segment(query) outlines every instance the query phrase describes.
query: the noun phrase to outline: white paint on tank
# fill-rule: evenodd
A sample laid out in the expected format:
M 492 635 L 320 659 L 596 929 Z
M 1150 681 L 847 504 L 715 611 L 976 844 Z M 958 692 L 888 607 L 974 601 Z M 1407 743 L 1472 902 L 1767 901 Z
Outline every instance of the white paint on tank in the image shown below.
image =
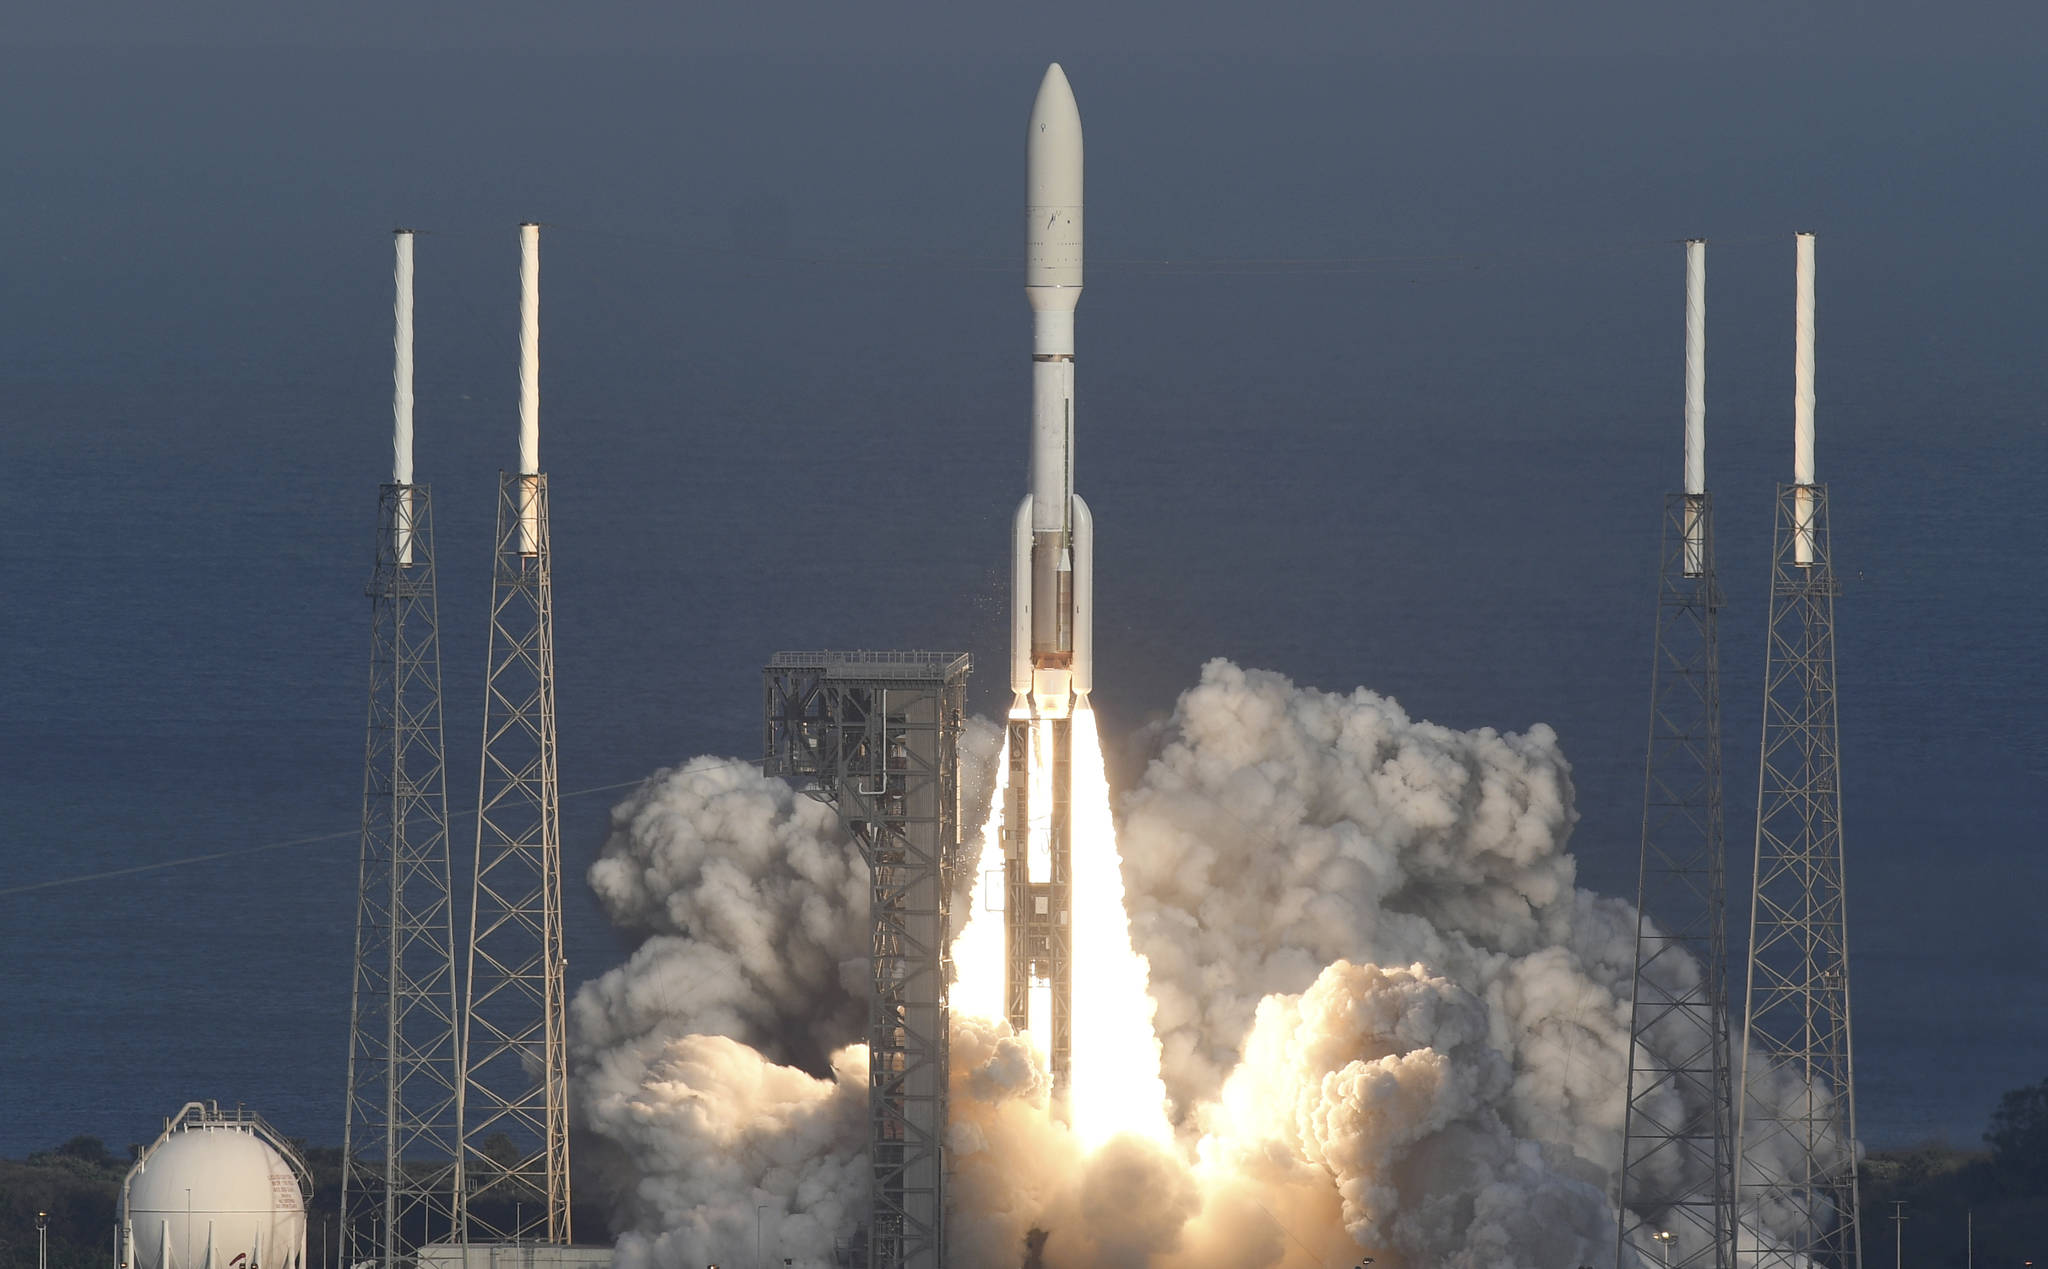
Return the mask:
M 146 1154 L 131 1173 L 126 1189 L 124 1228 L 132 1253 L 131 1269 L 302 1269 L 306 1219 L 298 1178 L 282 1155 L 250 1130 L 234 1125 L 202 1125 L 171 1132 Z

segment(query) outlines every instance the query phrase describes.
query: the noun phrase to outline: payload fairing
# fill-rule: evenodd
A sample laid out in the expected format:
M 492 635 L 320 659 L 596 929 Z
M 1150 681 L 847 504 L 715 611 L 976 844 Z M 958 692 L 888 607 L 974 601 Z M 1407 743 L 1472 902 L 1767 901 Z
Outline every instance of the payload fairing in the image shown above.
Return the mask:
M 1092 516 L 1074 489 L 1074 317 L 1082 287 L 1083 145 L 1078 109 L 1063 70 L 1054 63 L 1044 75 L 1030 118 L 1027 148 L 1026 295 L 1033 314 L 1032 407 L 1029 490 L 1016 513 L 1013 537 L 1013 599 L 1010 683 L 1013 694 L 1003 809 L 1006 934 L 1006 1008 L 1013 1029 L 1037 1033 L 1046 1047 L 1057 1089 L 1066 1084 L 1071 1048 L 1071 720 L 1093 688 L 1092 597 Z

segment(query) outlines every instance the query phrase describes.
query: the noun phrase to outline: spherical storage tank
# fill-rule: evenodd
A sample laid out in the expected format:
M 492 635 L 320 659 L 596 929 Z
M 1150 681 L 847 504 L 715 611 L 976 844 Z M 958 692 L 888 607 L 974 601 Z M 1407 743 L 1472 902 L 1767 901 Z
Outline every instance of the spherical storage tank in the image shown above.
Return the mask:
M 287 1156 L 290 1147 L 256 1116 L 239 1111 L 224 1115 L 212 1106 L 193 1103 L 167 1125 L 165 1133 L 136 1161 L 123 1189 L 124 1263 L 132 1269 L 303 1269 L 306 1227 L 302 1164 Z

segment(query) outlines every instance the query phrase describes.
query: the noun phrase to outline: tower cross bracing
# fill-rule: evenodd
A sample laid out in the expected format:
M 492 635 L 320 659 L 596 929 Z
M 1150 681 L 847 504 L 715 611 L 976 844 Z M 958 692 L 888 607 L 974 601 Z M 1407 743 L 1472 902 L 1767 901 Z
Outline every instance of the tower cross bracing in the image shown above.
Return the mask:
M 463 1125 L 466 1237 L 568 1244 L 571 1240 L 566 1070 L 565 992 L 549 523 L 546 474 L 501 473 L 477 823 L 476 858 L 464 1023 Z
M 453 1236 L 461 1174 L 455 977 L 436 586 L 430 492 L 425 485 L 393 483 L 380 489 L 374 570 L 366 591 L 373 609 L 361 851 L 341 1203 L 342 1262 L 392 1269 L 423 1243 Z
M 1725 862 L 1718 671 L 1718 612 L 1722 602 L 1714 568 L 1711 494 L 1670 494 L 1664 515 L 1637 906 L 1638 923 L 1619 1211 L 1618 1264 L 1670 1265 L 1687 1269 L 1733 1269 L 1733 1133 L 1726 975 Z
M 1760 1269 L 1860 1269 L 1860 1253 L 1833 603 L 1838 591 L 1831 555 L 1828 493 L 1824 484 L 1791 484 L 1779 486 L 1774 539 L 1738 1137 L 1742 1253 Z

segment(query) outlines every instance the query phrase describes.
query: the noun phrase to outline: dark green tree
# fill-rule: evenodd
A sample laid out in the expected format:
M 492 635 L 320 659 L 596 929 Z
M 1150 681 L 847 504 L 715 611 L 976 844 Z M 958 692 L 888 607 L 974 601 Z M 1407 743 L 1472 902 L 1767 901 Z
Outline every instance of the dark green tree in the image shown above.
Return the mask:
M 2002 1181 L 2023 1188 L 2048 1186 L 2048 1078 L 2041 1083 L 2009 1091 L 2003 1095 L 1984 1136 L 1993 1153 L 1993 1164 Z

